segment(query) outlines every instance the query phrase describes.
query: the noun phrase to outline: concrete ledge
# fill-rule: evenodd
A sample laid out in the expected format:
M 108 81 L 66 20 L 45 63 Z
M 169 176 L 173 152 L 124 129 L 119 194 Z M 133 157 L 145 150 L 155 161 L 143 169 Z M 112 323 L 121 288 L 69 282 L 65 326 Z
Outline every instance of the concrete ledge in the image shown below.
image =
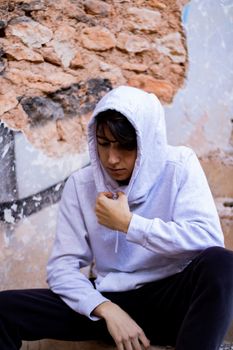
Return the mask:
M 40 341 L 23 342 L 23 347 L 22 345 L 21 350 L 116 350 L 116 347 L 107 344 L 100 341 L 92 341 L 72 342 L 66 341 L 46 340 L 42 340 Z M 219 350 L 233 350 L 233 343 L 230 343 L 226 342 L 221 346 Z M 168 346 L 168 347 L 151 346 L 149 350 L 176 350 L 173 348 Z M 196 350 L 200 350 L 202 349 L 198 349 Z
M 116 347 L 107 344 L 100 341 L 91 341 L 73 342 L 65 341 L 45 340 L 40 340 L 42 341 L 37 341 L 23 342 L 23 347 L 22 345 L 21 350 L 116 350 Z M 152 346 L 151 345 L 150 350 L 173 350 L 173 348 L 169 347 L 162 347 Z

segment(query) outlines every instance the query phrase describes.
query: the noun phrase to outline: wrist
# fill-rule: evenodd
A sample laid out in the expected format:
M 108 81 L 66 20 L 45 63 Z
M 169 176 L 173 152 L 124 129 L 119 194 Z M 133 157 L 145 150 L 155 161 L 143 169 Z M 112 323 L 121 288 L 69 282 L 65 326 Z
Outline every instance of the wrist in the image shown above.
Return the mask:
M 108 312 L 111 306 L 112 302 L 110 301 L 106 301 L 102 303 L 95 308 L 92 312 L 93 315 L 98 317 L 103 318 L 105 319 Z
M 127 214 L 127 216 L 123 226 L 122 232 L 126 233 L 127 235 L 128 229 L 133 215 L 130 211 L 128 216 Z

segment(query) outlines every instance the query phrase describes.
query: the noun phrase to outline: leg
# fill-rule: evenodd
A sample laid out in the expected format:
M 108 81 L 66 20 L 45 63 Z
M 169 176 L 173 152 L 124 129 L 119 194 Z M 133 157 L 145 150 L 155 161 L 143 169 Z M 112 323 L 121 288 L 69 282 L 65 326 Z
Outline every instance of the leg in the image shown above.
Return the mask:
M 130 299 L 128 304 L 122 303 L 122 300 L 116 301 L 119 305 L 129 313 L 142 328 L 153 345 L 170 345 L 175 346 L 176 350 L 195 350 L 199 349 L 206 350 L 216 350 L 218 349 L 233 318 L 233 252 L 220 247 L 213 247 L 207 249 L 200 254 L 181 272 L 167 278 L 147 284 L 141 288 L 135 290 Z
M 190 301 L 190 306 L 181 326 L 178 336 L 176 346 L 177 350 L 195 349 L 212 350 L 218 350 L 221 343 L 233 318 L 233 252 L 227 250 L 219 247 L 214 247 L 207 249 L 194 260 L 190 267 L 192 270 L 190 274 L 190 280 L 192 283 L 192 293 Z
M 0 350 L 15 350 L 20 348 L 22 340 L 36 340 L 46 338 L 62 340 L 81 340 L 107 338 L 109 337 L 105 324 L 102 320 L 95 322 L 90 320 L 86 317 L 77 313 L 72 310 L 54 293 L 47 289 L 34 289 L 30 290 L 22 290 L 2 291 L 0 294 Z

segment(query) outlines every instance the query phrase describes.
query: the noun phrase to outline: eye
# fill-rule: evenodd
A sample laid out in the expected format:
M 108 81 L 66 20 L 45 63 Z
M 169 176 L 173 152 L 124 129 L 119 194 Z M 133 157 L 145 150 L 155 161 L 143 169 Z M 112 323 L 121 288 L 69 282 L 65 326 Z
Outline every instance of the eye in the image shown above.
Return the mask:
M 102 146 L 103 147 L 107 147 L 111 144 L 109 142 L 103 141 L 97 141 L 98 145 Z

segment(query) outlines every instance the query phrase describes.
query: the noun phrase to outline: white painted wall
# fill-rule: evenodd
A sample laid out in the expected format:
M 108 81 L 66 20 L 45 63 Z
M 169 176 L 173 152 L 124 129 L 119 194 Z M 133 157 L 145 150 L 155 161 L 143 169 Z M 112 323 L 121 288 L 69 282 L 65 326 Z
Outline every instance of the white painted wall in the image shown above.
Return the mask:
M 186 83 L 184 87 L 176 95 L 172 104 L 166 107 L 166 117 L 168 129 L 168 138 L 170 143 L 176 145 L 182 144 L 191 146 L 200 155 L 204 155 L 212 151 L 220 149 L 226 151 L 231 150 L 230 141 L 232 129 L 231 120 L 233 117 L 233 0 L 193 0 L 185 8 L 183 14 L 183 20 L 187 35 L 187 40 L 189 61 L 189 65 Z

